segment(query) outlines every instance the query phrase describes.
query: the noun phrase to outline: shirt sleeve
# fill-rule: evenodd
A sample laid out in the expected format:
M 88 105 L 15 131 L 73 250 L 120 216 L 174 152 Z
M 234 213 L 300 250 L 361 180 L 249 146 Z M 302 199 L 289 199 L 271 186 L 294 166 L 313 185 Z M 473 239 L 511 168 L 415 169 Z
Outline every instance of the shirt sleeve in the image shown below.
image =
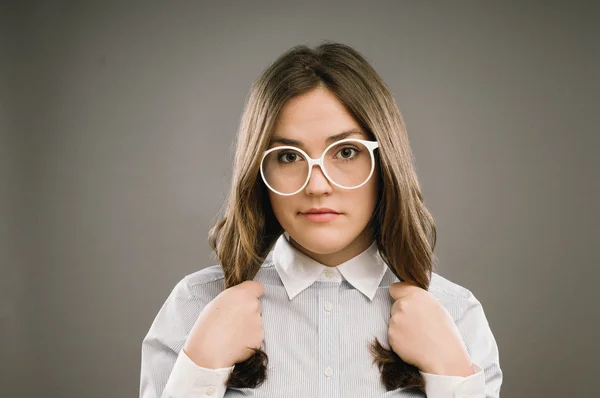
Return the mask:
M 424 378 L 426 395 L 430 398 L 499 398 L 503 374 L 500 367 L 498 347 L 480 302 L 468 289 L 467 294 L 459 299 L 459 309 L 454 319 L 471 359 L 474 374 L 466 377 L 429 374 L 421 372 Z
M 221 369 L 211 372 L 199 367 L 185 355 L 181 355 L 188 336 L 201 311 L 218 293 L 222 291 L 223 287 L 215 284 L 198 286 L 193 291 L 187 279 L 183 278 L 174 288 L 160 309 L 142 342 L 141 353 L 140 398 L 180 398 L 205 395 L 190 395 L 187 391 L 198 391 L 203 388 L 208 397 L 215 398 L 220 385 L 220 381 L 224 376 L 225 370 Z M 210 386 L 214 386 L 215 391 L 210 395 L 211 390 Z M 170 391 L 165 390 L 168 382 Z
M 473 362 L 472 367 L 475 374 L 465 377 L 440 375 L 420 372 L 425 381 L 425 390 L 427 397 L 432 398 L 485 398 L 485 377 L 482 368 Z
M 182 348 L 180 352 L 166 385 L 165 390 L 166 397 L 181 398 L 222 398 L 227 388 L 225 384 L 234 367 L 211 369 L 204 368 L 199 366 L 190 359 Z

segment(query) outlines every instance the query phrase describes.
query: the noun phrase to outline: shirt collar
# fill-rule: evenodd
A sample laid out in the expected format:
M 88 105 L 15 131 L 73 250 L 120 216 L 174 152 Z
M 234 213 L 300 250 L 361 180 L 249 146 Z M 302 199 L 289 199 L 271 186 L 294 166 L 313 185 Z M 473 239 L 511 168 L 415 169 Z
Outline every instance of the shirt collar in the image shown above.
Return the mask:
M 375 240 L 370 247 L 358 255 L 335 267 L 328 267 L 314 260 L 298 250 L 288 241 L 286 234 L 282 234 L 275 243 L 272 259 L 275 267 L 282 281 L 290 300 L 321 278 L 323 274 L 334 275 L 340 274 L 355 288 L 372 300 L 387 269 L 387 264 L 381 259 Z

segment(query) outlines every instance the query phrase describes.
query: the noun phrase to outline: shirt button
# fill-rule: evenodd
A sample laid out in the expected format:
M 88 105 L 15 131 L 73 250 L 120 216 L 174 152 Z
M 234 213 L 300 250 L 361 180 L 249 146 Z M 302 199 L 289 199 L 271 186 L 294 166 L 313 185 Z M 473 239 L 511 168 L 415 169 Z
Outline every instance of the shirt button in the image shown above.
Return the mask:
M 216 388 L 213 386 L 209 386 L 208 388 L 207 386 L 206 392 L 208 395 L 212 395 L 216 392 Z
M 332 371 L 331 367 L 327 367 L 324 372 L 327 377 L 331 377 L 333 373 L 333 369 Z
M 333 271 L 328 269 L 328 270 L 325 271 L 325 274 L 327 278 L 333 278 L 335 274 Z
M 324 307 L 327 312 L 330 312 L 333 308 L 333 304 L 330 302 L 328 301 L 326 302 Z

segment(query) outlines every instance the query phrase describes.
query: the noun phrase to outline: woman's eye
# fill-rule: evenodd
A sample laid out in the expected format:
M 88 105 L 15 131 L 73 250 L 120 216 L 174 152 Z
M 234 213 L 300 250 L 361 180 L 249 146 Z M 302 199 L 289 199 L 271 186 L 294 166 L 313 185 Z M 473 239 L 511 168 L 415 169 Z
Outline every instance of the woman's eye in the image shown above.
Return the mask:
M 279 161 L 283 162 L 284 163 L 290 163 L 295 162 L 298 156 L 296 153 L 290 152 L 284 152 L 279 155 Z
M 359 151 L 355 148 L 351 147 L 347 147 L 340 149 L 336 155 L 336 157 L 340 157 L 343 159 L 350 159 L 354 157 L 355 157 L 358 152 Z

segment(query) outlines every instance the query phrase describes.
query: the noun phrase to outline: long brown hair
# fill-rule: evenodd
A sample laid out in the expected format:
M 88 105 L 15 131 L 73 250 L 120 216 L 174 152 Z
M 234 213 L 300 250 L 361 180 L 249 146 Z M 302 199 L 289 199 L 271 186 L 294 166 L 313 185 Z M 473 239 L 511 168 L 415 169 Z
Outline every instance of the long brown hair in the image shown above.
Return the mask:
M 435 264 L 434 250 L 436 238 L 435 224 L 424 204 L 403 119 L 394 99 L 383 80 L 361 54 L 347 45 L 330 42 L 325 42 L 312 49 L 304 45 L 295 46 L 283 54 L 254 82 L 247 100 L 238 132 L 231 187 L 222 218 L 218 219 L 209 234 L 209 242 L 223 268 L 226 288 L 254 278 L 276 240 L 284 231 L 272 211 L 265 185 L 259 175 L 261 157 L 268 146 L 275 120 L 286 101 L 320 86 L 325 87 L 335 94 L 357 121 L 380 144 L 376 156 L 379 167 L 379 198 L 371 221 L 373 234 L 381 256 L 399 280 L 411 282 L 427 291 Z M 386 348 L 375 338 L 369 348 L 380 370 L 382 381 L 388 390 L 404 387 L 413 387 L 424 390 L 424 382 L 416 367 L 406 363 L 390 349 Z M 268 357 L 262 349 L 255 349 L 255 354 L 248 360 L 236 365 L 227 382 L 228 387 L 245 387 L 254 388 L 263 383 L 267 376 Z

